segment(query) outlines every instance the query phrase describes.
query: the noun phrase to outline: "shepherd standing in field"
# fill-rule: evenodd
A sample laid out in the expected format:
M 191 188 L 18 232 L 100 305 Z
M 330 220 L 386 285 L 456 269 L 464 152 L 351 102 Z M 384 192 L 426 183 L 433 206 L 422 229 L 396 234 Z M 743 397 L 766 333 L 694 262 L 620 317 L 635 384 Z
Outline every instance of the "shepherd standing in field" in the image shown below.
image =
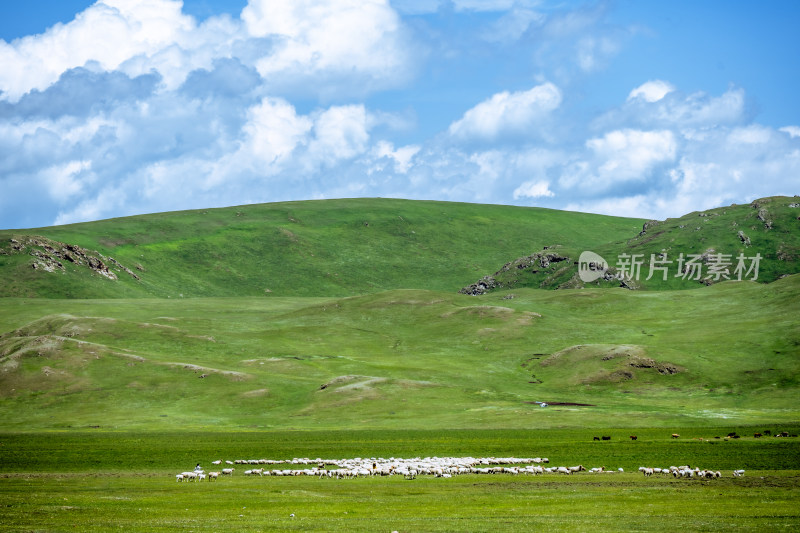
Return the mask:
M 196 472 L 202 472 L 203 470 L 199 463 L 198 462 L 194 470 Z

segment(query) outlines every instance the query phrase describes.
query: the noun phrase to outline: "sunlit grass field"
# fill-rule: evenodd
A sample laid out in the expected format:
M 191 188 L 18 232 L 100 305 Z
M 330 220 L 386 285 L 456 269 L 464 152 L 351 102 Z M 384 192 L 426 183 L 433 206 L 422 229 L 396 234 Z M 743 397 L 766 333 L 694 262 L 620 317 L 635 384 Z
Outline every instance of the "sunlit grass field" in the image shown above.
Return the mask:
M 796 218 L 781 198 L 764 203 L 775 225 L 766 229 L 753 206 L 733 206 L 664 222 L 639 235 L 643 221 L 533 209 L 374 199 L 303 202 L 162 214 L 36 230 L 38 234 L 112 255 L 142 275 L 111 281 L 73 263 L 51 274 L 31 267 L 30 251 L 15 253 L 11 241 L 19 232 L 0 232 L 0 295 L 0 322 L 0 531 L 286 531 L 550 531 L 797 530 L 800 521 L 800 443 L 798 437 L 753 437 L 761 431 L 800 433 L 800 322 L 800 277 L 796 271 Z M 677 281 L 640 291 L 605 288 L 537 291 L 538 279 L 475 298 L 457 290 L 514 259 L 555 243 L 572 250 L 592 249 L 610 257 L 619 250 L 647 254 L 745 246 L 737 231 L 745 231 L 753 244 L 746 253 L 765 250 L 764 273 L 773 283 L 723 282 L 705 288 Z M 217 483 L 176 483 L 175 474 L 215 460 L 429 456 L 549 457 L 551 465 L 604 467 L 616 473 L 563 476 L 465 475 L 447 479 L 389 477 L 352 479 L 222 477 Z M 723 471 L 722 480 L 643 478 L 637 467 L 687 465 Z M 733 478 L 733 469 L 746 469 L 746 476 Z
M 106 531 L 124 529 L 135 531 L 253 531 L 276 530 L 325 531 L 516 531 L 534 529 L 565 531 L 676 530 L 794 530 L 800 523 L 800 444 L 796 438 L 752 438 L 750 427 L 718 427 L 710 428 L 679 428 L 681 439 L 672 439 L 663 429 L 606 429 L 612 441 L 593 442 L 591 430 L 509 430 L 159 433 L 61 433 L 0 435 L 0 495 L 3 507 L 0 528 L 5 531 Z M 215 483 L 175 483 L 174 473 L 190 469 L 198 462 L 210 468 L 212 459 L 276 458 L 414 457 L 419 456 L 548 456 L 551 465 L 623 468 L 625 473 L 526 476 L 469 474 L 445 479 L 422 477 L 408 481 L 399 476 L 339 480 L 310 477 L 244 477 L 239 470 Z M 640 466 L 685 464 L 722 470 L 724 478 L 706 481 L 659 477 L 645 478 L 635 470 Z M 741 439 L 723 439 L 732 430 L 744 435 Z M 746 469 L 745 477 L 733 478 L 732 469 Z M 771 427 L 796 432 L 797 426 Z M 639 436 L 636 442 L 627 438 L 632 430 Z
M 0 313 L 0 365 L 0 421 L 5 429 L 19 431 L 100 428 L 120 430 L 217 429 L 519 428 L 677 426 L 699 426 L 798 421 L 800 414 L 796 400 L 800 373 L 800 326 L 796 319 L 800 279 L 796 275 L 770 284 L 732 282 L 693 291 L 636 292 L 608 289 L 573 291 L 517 291 L 511 300 L 503 294 L 474 297 L 431 291 L 390 291 L 360 297 L 329 299 L 57 300 L 6 299 Z

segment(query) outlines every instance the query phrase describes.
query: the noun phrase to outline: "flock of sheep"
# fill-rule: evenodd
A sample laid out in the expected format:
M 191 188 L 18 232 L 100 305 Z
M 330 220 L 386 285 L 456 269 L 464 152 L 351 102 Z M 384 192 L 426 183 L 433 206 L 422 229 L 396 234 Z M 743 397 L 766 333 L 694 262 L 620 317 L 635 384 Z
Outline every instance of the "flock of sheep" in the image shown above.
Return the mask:
M 334 460 L 299 458 L 288 460 L 271 460 L 267 459 L 224 461 L 229 466 L 220 470 L 206 473 L 198 468 L 194 471 L 184 472 L 176 475 L 176 481 L 216 481 L 220 476 L 233 475 L 237 465 L 259 466 L 243 470 L 245 476 L 315 476 L 321 478 L 349 479 L 361 477 L 402 475 L 405 479 L 413 479 L 420 475 L 447 478 L 463 474 L 507 474 L 514 475 L 571 474 L 583 471 L 590 473 L 602 473 L 623 472 L 622 468 L 607 471 L 603 466 L 587 470 L 583 465 L 554 467 L 544 466 L 550 462 L 547 458 L 488 457 L 484 458 L 464 457 L 432 457 L 407 459 L 393 458 L 362 458 Z M 654 474 L 671 475 L 677 477 L 709 479 L 722 476 L 719 471 L 693 469 L 688 466 L 674 467 L 666 468 L 642 467 L 638 470 L 648 477 Z M 737 477 L 744 474 L 744 470 L 736 470 L 733 475 Z M 223 460 L 216 460 L 213 465 L 223 465 Z M 287 466 L 290 468 L 275 468 L 275 466 Z
M 646 467 L 640 467 L 639 470 L 645 477 L 649 477 L 655 474 L 660 474 L 666 476 L 671 475 L 676 478 L 686 478 L 709 479 L 722 478 L 722 473 L 718 470 L 692 468 L 686 464 L 680 467 L 672 466 L 668 468 Z M 733 477 L 740 477 L 744 475 L 745 470 L 733 470 Z

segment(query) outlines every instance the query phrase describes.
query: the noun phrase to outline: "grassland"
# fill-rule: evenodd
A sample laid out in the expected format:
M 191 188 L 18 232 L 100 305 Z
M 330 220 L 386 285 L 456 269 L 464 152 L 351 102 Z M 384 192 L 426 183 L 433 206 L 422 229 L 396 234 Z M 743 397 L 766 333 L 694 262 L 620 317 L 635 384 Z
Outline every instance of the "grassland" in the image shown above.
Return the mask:
M 499 294 L 475 297 L 431 291 L 400 290 L 349 298 L 304 299 L 78 300 L 7 299 L 0 313 L 0 366 L 0 423 L 9 430 L 64 429 L 97 426 L 112 429 L 218 428 L 315 429 L 473 427 L 522 428 L 655 426 L 697 426 L 730 423 L 792 422 L 800 419 L 797 404 L 800 327 L 796 319 L 800 277 L 791 276 L 770 284 L 730 282 L 692 291 L 641 292 L 606 289 L 575 291 L 518 290 L 510 300 Z M 552 404 L 542 409 L 535 401 Z
M 800 355 L 798 226 L 788 198 L 774 198 L 651 224 L 640 234 L 644 221 L 535 209 L 374 199 L 302 202 L 153 215 L 52 228 L 0 231 L 0 531 L 301 530 L 305 531 L 734 530 L 796 530 L 800 522 L 800 441 L 795 438 L 753 438 L 761 430 L 800 432 Z M 624 468 L 622 474 L 530 477 L 459 476 L 450 480 L 383 478 L 341 481 L 306 478 L 225 478 L 216 485 L 175 483 L 173 474 L 216 459 L 318 457 L 436 456 L 547 456 L 555 464 Z M 762 283 L 724 281 L 709 287 L 677 278 L 633 292 L 609 287 L 547 291 L 537 287 L 576 286 L 573 261 L 564 261 L 550 273 L 518 276 L 512 287 L 473 297 L 456 291 L 507 262 L 552 245 L 563 255 L 589 248 L 608 258 L 620 253 L 763 253 Z M 636 467 L 687 464 L 723 470 L 725 478 L 708 482 L 641 478 Z M 119 278 L 115 281 L 98 273 L 98 260 Z M 748 469 L 745 478 L 732 478 L 731 469 Z M 720 439 L 735 430 L 742 439 Z
M 621 240 L 637 234 L 643 220 L 535 208 L 387 199 L 349 199 L 278 203 L 147 215 L 45 228 L 0 231 L 0 297 L 87 298 L 281 296 L 349 296 L 401 288 L 455 291 L 506 261 L 553 244 L 591 248 L 612 239 Z M 33 269 L 31 251 L 46 252 L 43 246 L 28 245 L 19 253 L 11 247 L 10 238 L 23 244 L 35 237 L 77 246 L 103 255 L 105 263 L 114 270 L 111 257 L 141 278 L 137 280 L 117 267 L 118 281 L 112 281 L 69 260 L 59 259 L 64 268 L 49 272 Z
M 757 200 L 750 204 L 725 206 L 662 221 L 648 220 L 641 231 L 619 240 L 609 235 L 608 241 L 593 247 L 562 245 L 519 258 L 512 258 L 491 276 L 500 287 L 510 289 L 525 287 L 550 288 L 616 287 L 621 283 L 615 279 L 600 279 L 587 284 L 580 279 L 576 265 L 582 252 L 588 249 L 597 253 L 609 264 L 611 274 L 626 277 L 626 286 L 641 290 L 668 290 L 697 288 L 699 284 L 709 285 L 729 279 L 754 279 L 761 282 L 771 282 L 783 276 L 800 272 L 800 197 L 771 197 Z M 543 267 L 536 254 L 555 254 L 560 260 Z M 694 256 L 694 264 L 687 263 Z
M 797 501 L 800 496 L 800 456 L 797 439 L 776 438 L 699 441 L 698 437 L 737 431 L 746 435 L 754 428 L 730 427 L 680 428 L 682 439 L 672 440 L 663 430 L 637 429 L 638 441 L 627 440 L 628 430 L 609 430 L 614 440 L 595 443 L 587 430 L 524 430 L 271 432 L 63 433 L 0 435 L 4 461 L 0 467 L 0 493 L 3 503 L 0 526 L 5 531 L 119 530 L 266 531 L 516 531 L 529 529 L 615 531 L 626 530 L 659 531 L 677 529 L 743 531 L 755 529 L 791 530 L 800 525 Z M 343 480 L 308 478 L 254 478 L 235 475 L 213 484 L 176 484 L 173 473 L 216 458 L 257 457 L 284 459 L 295 457 L 413 456 L 462 454 L 476 456 L 547 455 L 553 464 L 623 467 L 626 473 L 555 476 L 462 475 L 451 479 L 419 478 L 411 482 L 398 477 Z M 685 463 L 722 469 L 726 477 L 711 481 L 645 478 L 635 471 L 639 465 Z M 744 478 L 733 478 L 729 472 L 735 468 L 748 469 Z

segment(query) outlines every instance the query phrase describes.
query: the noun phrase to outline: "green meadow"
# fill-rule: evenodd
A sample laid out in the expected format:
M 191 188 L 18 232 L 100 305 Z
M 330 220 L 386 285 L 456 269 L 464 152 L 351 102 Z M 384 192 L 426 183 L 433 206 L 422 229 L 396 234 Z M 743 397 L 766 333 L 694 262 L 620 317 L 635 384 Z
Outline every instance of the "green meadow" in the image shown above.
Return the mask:
M 389 199 L 347 199 L 339 200 L 288 202 L 146 215 L 46 228 L 0 231 L 0 296 L 59 298 L 156 298 L 256 296 L 350 296 L 401 288 L 417 288 L 455 292 L 512 259 L 552 245 L 591 248 L 612 239 L 621 240 L 638 234 L 643 220 L 535 208 Z M 10 247 L 10 238 L 23 243 L 32 236 L 78 246 L 114 259 L 139 277 L 138 281 L 106 260 L 119 277 L 114 283 L 69 260 L 60 261 L 65 267 L 51 274 L 31 268 L 30 250 L 44 248 L 29 245 L 19 254 Z
M 644 225 L 645 221 L 539 209 L 378 199 L 295 202 L 141 216 L 60 227 L 0 232 L 0 529 L 11 531 L 112 530 L 261 531 L 266 530 L 347 531 L 692 530 L 797 529 L 800 519 L 800 406 L 800 341 L 797 213 L 785 196 Z M 428 456 L 548 457 L 552 465 L 623 468 L 614 474 L 458 476 L 448 479 L 387 477 L 346 480 L 228 476 L 213 484 L 176 483 L 174 474 L 214 460 Z M 592 249 L 608 259 L 620 254 L 695 253 L 762 254 L 760 281 L 715 280 L 710 285 L 677 277 L 625 291 L 612 282 L 577 284 L 577 252 Z M 636 468 L 684 464 L 723 471 L 722 480 L 644 478 Z M 460 295 L 458 290 L 494 272 L 506 284 L 481 296 Z M 510 262 L 543 251 L 565 257 L 548 270 Z M 789 437 L 753 437 L 766 430 Z M 733 478 L 734 469 L 747 469 L 745 477 Z
M 401 290 L 349 298 L 307 299 L 76 300 L 7 299 L 0 314 L 3 381 L 2 426 L 8 430 L 124 429 L 278 429 L 459 428 L 658 427 L 796 421 L 800 331 L 796 318 L 800 279 L 796 275 L 770 284 L 731 281 L 701 290 L 653 293 L 603 289 L 565 292 L 522 290 L 509 300 L 499 294 L 477 298 L 433 291 Z
M 714 439 L 712 435 L 737 431 L 746 435 L 753 427 L 681 428 L 681 439 L 672 439 L 663 430 L 637 429 L 638 441 L 628 440 L 629 430 L 609 429 L 611 441 L 594 442 L 590 430 L 402 430 L 325 431 L 122 433 L 96 432 L 0 435 L 5 460 L 0 470 L 0 493 L 3 503 L 0 526 L 5 531 L 109 531 L 125 528 L 137 531 L 185 530 L 190 531 L 516 531 L 529 529 L 617 531 L 624 530 L 661 531 L 682 528 L 707 531 L 794 530 L 800 523 L 797 501 L 800 496 L 800 452 L 797 439 L 766 438 Z M 249 477 L 237 472 L 214 483 L 176 483 L 173 475 L 200 462 L 206 466 L 213 458 L 376 457 L 411 457 L 424 455 L 521 456 L 541 455 L 549 457 L 551 464 L 602 466 L 626 471 L 600 474 L 520 476 L 504 475 L 463 475 L 448 479 L 424 477 L 406 481 L 400 476 L 340 480 L 311 477 Z M 721 469 L 723 478 L 712 480 L 691 480 L 662 477 L 645 478 L 635 470 L 641 465 L 686 463 Z M 743 477 L 732 477 L 731 469 L 748 469 Z

